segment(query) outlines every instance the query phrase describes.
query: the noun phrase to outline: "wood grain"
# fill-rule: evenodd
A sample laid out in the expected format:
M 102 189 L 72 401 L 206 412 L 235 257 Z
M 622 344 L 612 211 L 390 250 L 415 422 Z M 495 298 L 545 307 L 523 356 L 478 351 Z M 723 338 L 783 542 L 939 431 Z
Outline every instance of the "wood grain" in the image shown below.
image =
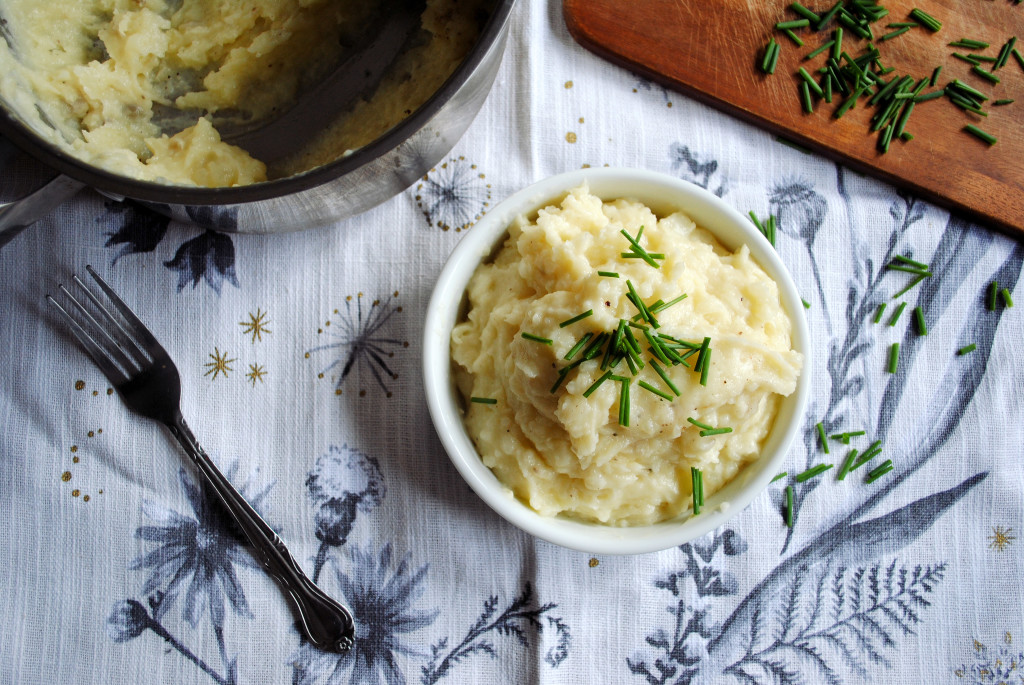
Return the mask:
M 796 18 L 786 2 L 666 0 L 563 0 L 563 13 L 570 33 L 583 47 L 626 68 L 839 161 L 1014 236 L 1024 238 L 1024 69 L 1012 58 L 997 74 L 1002 81 L 996 86 L 970 73 L 970 65 L 951 56 L 950 42 L 965 37 L 988 41 L 992 47 L 978 54 L 994 55 L 1010 36 L 1019 36 L 1019 49 L 1024 50 L 1024 7 L 1007 0 L 919 0 L 915 2 L 884 2 L 891 15 L 874 25 L 876 37 L 883 34 L 888 21 L 905 21 L 912 7 L 920 7 L 944 23 L 938 34 L 918 27 L 892 40 L 877 43 L 885 65 L 916 78 L 928 77 L 936 65 L 943 65 L 939 87 L 958 77 L 995 99 L 1015 98 L 1015 104 L 987 108 L 988 118 L 963 112 L 943 98 L 917 104 L 906 128 L 915 140 L 892 143 L 887 154 L 877 150 L 877 135 L 867 135 L 873 109 L 860 103 L 839 120 L 831 116 L 841 99 L 818 103 L 813 114 L 804 114 L 799 97 L 797 69 L 802 65 L 811 73 L 824 64 L 825 54 L 807 62 L 803 57 L 831 38 L 831 31 L 798 30 L 806 45 L 801 48 L 773 28 L 777 21 Z M 769 37 L 774 35 L 781 44 L 781 54 L 775 75 L 763 75 L 757 67 Z M 961 130 L 970 122 L 999 138 L 992 147 Z M 867 43 L 845 32 L 844 49 L 856 58 Z M 803 2 L 813 10 L 827 9 L 832 3 Z

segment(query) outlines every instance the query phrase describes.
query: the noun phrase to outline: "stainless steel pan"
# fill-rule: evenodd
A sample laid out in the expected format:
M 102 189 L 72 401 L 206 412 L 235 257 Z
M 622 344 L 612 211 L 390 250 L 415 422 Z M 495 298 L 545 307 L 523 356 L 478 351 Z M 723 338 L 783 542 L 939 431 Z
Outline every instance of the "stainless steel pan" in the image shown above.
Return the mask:
M 166 185 L 129 179 L 85 163 L 44 140 L 23 123 L 4 102 L 0 101 L 0 133 L 57 172 L 57 176 L 41 189 L 19 200 L 0 207 L 0 247 L 83 187 L 91 187 L 110 198 L 136 200 L 172 218 L 220 231 L 252 233 L 279 233 L 325 225 L 361 213 L 385 201 L 412 185 L 447 154 L 472 122 L 487 96 L 501 62 L 508 31 L 508 19 L 515 0 L 496 0 L 475 47 L 442 87 L 413 114 L 374 142 L 349 155 L 307 172 L 254 185 L 225 188 L 203 188 Z

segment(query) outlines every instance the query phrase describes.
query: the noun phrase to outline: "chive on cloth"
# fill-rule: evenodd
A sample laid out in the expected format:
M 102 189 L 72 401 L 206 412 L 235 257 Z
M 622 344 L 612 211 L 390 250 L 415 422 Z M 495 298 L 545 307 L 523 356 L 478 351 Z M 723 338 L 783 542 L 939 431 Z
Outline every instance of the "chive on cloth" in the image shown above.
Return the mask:
M 569 38 L 557 4 L 530 0 L 514 8 L 506 56 L 484 109 L 448 156 L 401 194 L 369 212 L 327 228 L 264 237 L 206 231 L 85 190 L 0 250 L 3 307 L 0 328 L 0 510 L 4 573 L 0 574 L 0 680 L 12 683 L 162 683 L 180 685 L 367 683 L 1018 683 L 1024 678 L 1024 421 L 1024 307 L 1017 306 L 1024 246 L 1011 238 L 825 159 L 779 143 L 773 136 L 599 59 Z M 698 184 L 765 225 L 770 216 L 777 251 L 798 284 L 814 340 L 811 401 L 783 474 L 729 523 L 696 541 L 657 553 L 624 557 L 573 552 L 532 538 L 501 519 L 475 496 L 448 461 L 425 407 L 420 364 L 424 313 L 433 284 L 453 247 L 492 206 L 519 189 L 558 172 L 607 165 L 655 170 Z M 321 653 L 302 641 L 279 590 L 217 515 L 208 494 L 173 442 L 156 425 L 134 417 L 59 324 L 43 296 L 91 263 L 152 328 L 182 371 L 184 413 L 207 451 L 280 534 L 308 574 L 353 609 L 358 627 L 354 651 L 343 655 Z M 7 157 L 0 183 L 5 199 L 23 195 L 49 175 L 25 157 Z M 1013 60 L 998 74 L 1021 85 Z

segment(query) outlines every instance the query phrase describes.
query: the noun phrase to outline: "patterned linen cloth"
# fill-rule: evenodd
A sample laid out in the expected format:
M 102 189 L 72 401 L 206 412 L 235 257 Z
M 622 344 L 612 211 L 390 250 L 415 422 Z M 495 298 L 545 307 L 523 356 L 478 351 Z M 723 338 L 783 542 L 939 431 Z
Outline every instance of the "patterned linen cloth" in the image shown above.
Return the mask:
M 1022 244 L 814 155 L 803 154 L 759 131 L 600 60 L 572 42 L 556 2 L 523 1 L 514 10 L 508 51 L 492 93 L 473 126 L 445 161 L 387 204 L 335 226 L 291 235 L 261 237 L 210 233 L 84 192 L 0 251 L 3 284 L 0 483 L 5 566 L 0 577 L 0 681 L 8 683 L 239 683 L 1020 683 L 1024 674 L 1022 431 L 1024 307 L 986 309 L 985 289 L 994 280 L 1014 294 L 1024 259 Z M 572 552 L 531 538 L 493 514 L 462 481 L 441 448 L 425 408 L 420 363 L 423 316 L 433 283 L 452 248 L 488 208 L 534 180 L 587 165 L 634 167 L 666 172 L 710 189 L 740 211 L 779 218 L 778 250 L 807 302 L 814 345 L 813 392 L 802 439 L 788 456 L 788 477 L 773 484 L 731 523 L 690 544 L 650 555 L 617 557 Z M 216 518 L 183 454 L 160 426 L 133 416 L 59 324 L 43 295 L 93 264 L 151 327 L 182 369 L 184 414 L 207 450 L 279 532 L 312 578 L 352 607 L 359 627 L 356 648 L 342 657 L 303 646 L 279 589 Z M 834 475 L 848 452 L 878 439 L 896 470 L 867 485 L 863 468 L 840 483 Z M 3 194 L 14 198 L 46 176 L 38 165 L 19 158 L 2 173 Z M 934 275 L 897 300 L 908 275 L 884 268 L 898 254 L 930 263 Z M 820 420 L 829 434 L 861 430 L 866 434 L 821 449 L 814 427 Z M 781 515 L 784 487 L 795 486 L 795 526 L 786 528 Z M 826 475 L 798 484 L 792 476 L 817 463 L 838 464 Z M 920 304 L 927 319 L 927 336 L 917 335 L 910 312 Z M 888 350 L 901 342 L 898 371 L 887 373 Z M 893 326 L 888 315 L 900 301 L 908 308 Z M 872 323 L 882 302 L 890 303 L 882 322 Z

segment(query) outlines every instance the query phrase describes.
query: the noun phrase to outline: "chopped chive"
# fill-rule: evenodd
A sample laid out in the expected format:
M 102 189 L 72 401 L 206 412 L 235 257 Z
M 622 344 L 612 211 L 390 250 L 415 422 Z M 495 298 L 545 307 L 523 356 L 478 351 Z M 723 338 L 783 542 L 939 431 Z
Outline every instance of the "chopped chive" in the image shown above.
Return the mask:
M 1022 70 L 1024 68 L 1024 56 L 1018 49 L 1014 48 L 1010 51 L 1018 63 Z
M 666 354 L 658 338 L 651 333 L 650 329 L 646 328 L 643 331 L 645 337 L 650 344 L 650 348 L 649 349 L 654 356 L 655 357 L 667 365 L 672 363 Z
M 588 309 L 587 311 L 569 319 L 559 323 L 559 327 L 563 328 L 582 320 L 594 314 L 592 309 Z
M 825 43 L 815 50 L 805 56 L 804 60 L 810 60 L 822 53 L 830 49 L 835 43 L 834 39 Z
M 584 350 L 581 357 L 581 361 L 588 361 L 600 354 L 600 348 L 611 335 L 603 331 L 593 339 Z
M 570 360 L 585 347 L 589 340 L 594 336 L 594 332 L 588 332 L 568 351 L 564 357 L 565 360 Z
M 794 508 L 793 504 L 794 492 L 792 485 L 787 486 L 785 491 L 786 499 L 785 520 L 786 526 L 792 528 L 794 523 Z
M 982 63 L 978 56 L 972 55 L 966 55 L 959 53 L 955 52 L 950 54 L 953 57 L 969 63 L 976 66 Z
M 521 335 L 522 338 L 529 340 L 547 345 L 553 345 L 553 340 L 546 338 L 527 332 L 523 332 Z
M 673 393 L 674 395 L 679 396 L 681 393 L 677 386 L 672 381 L 665 370 L 653 360 L 651 362 L 651 366 Z
M 874 317 L 873 323 L 879 323 L 887 306 L 885 302 L 882 302 L 879 306 L 876 312 L 875 319 Z
M 762 68 L 763 71 L 769 75 L 774 73 L 777 65 L 780 52 L 780 44 L 772 38 L 769 45 Z
M 837 480 L 841 481 L 844 480 L 846 476 L 851 469 L 858 454 L 858 449 L 852 449 L 848 455 L 837 475 Z
M 982 41 L 964 38 L 947 44 L 951 47 L 981 50 L 988 48 L 990 44 Z
M 687 417 L 687 421 L 693 425 L 703 430 L 711 430 L 714 428 L 709 425 L 699 421 L 691 417 Z
M 821 421 L 816 424 L 816 428 L 819 436 L 820 444 L 825 454 L 829 454 L 829 449 L 823 424 Z
M 800 3 L 798 2 L 792 2 L 789 7 L 796 13 L 809 20 L 809 23 L 818 23 L 822 18 L 817 14 Z
M 668 302 L 660 302 L 660 301 L 648 309 L 653 313 L 658 313 L 680 302 L 689 296 L 685 293 Z
M 966 94 L 979 102 L 984 102 L 988 100 L 988 97 L 976 89 L 958 79 L 954 79 L 951 83 L 947 85 L 947 89 L 952 88 L 955 90 Z
M 899 342 L 893 342 L 890 348 L 887 372 L 893 374 L 897 372 L 900 344 Z
M 619 415 L 619 424 L 624 427 L 630 426 L 630 393 L 629 391 L 631 382 L 629 378 L 615 376 L 614 378 L 620 382 Z
M 922 10 L 918 8 L 915 8 L 910 11 L 910 17 L 926 28 L 933 32 L 938 32 L 941 28 L 943 24 Z
M 886 24 L 886 28 L 918 27 L 920 25 L 916 22 L 908 21 L 902 22 L 894 22 Z
M 815 27 L 815 30 L 820 31 L 831 22 L 835 15 L 843 7 L 843 0 L 837 0 L 835 4 L 823 15 Z
M 599 271 L 597 272 L 599 276 L 613 278 L 618 278 L 620 277 L 617 272 L 605 271 Z
M 819 97 L 823 97 L 823 92 L 814 78 L 808 73 L 804 67 L 798 67 L 798 73 L 813 93 Z
M 919 95 L 914 98 L 914 102 L 918 103 L 936 99 L 945 95 L 945 92 L 942 90 L 937 90 L 923 95 Z
M 1000 294 L 1004 304 L 1008 308 L 1013 308 L 1013 302 L 1009 289 L 1004 287 L 1000 290 Z
M 640 297 L 631 281 L 627 278 L 627 287 L 629 291 L 627 297 L 636 308 L 645 321 L 655 328 L 659 328 L 660 325 Z
M 910 27 L 902 27 L 883 35 L 879 37 L 879 41 L 886 41 L 896 37 L 905 33 L 910 30 Z
M 903 295 L 914 287 L 927 277 L 930 275 L 922 273 L 919 274 L 913 279 L 902 289 L 892 296 L 892 299 L 896 299 Z
M 494 398 L 480 397 L 472 396 L 470 399 L 471 402 L 480 404 L 491 405 L 496 405 L 498 401 Z
M 784 30 L 788 29 L 808 27 L 810 23 L 810 20 L 806 18 L 784 21 L 776 23 L 775 28 L 778 30 Z
M 857 437 L 865 435 L 867 433 L 863 430 L 859 430 L 857 431 L 853 431 L 835 434 L 830 437 L 835 440 L 841 441 L 845 444 L 850 444 L 851 437 Z
M 798 482 L 803 482 L 817 476 L 826 471 L 833 468 L 834 464 L 819 464 L 810 468 L 795 476 L 795 480 Z
M 780 480 L 788 475 L 788 472 L 785 472 L 785 471 L 780 473 L 773 477 L 773 479 L 769 482 L 773 483 L 779 480 Z
M 942 70 L 942 65 L 938 65 L 933 71 L 929 80 L 929 87 L 935 87 Z
M 932 272 L 926 267 L 923 268 L 915 266 L 910 266 L 890 263 L 886 265 L 887 269 L 917 274 L 925 276 L 931 276 Z
M 805 309 L 810 309 L 811 305 L 806 299 L 802 298 L 801 297 L 801 301 Z
M 652 255 L 648 253 L 646 249 L 639 244 L 639 236 L 642 234 L 643 228 L 641 225 L 636 238 L 632 237 L 625 229 L 620 230 L 620 233 L 625 236 L 632 246 L 634 252 L 637 257 L 642 259 L 651 266 L 655 268 L 659 268 L 659 266 Z
M 999 106 L 1008 105 L 1014 103 L 1014 99 L 1009 99 L 1003 98 L 1005 99 L 999 99 L 993 102 L 993 106 Z
M 962 356 L 968 354 L 972 352 L 976 349 L 976 344 L 972 343 L 961 348 L 957 351 L 957 355 Z
M 693 508 L 694 515 L 699 515 L 702 503 L 702 474 L 701 470 L 695 467 L 691 467 L 692 494 Z
M 710 365 L 710 361 L 712 350 L 709 348 L 706 348 L 700 358 L 700 385 L 706 386 L 709 374 Z
M 916 306 L 914 310 L 914 316 L 918 334 L 922 336 L 927 335 L 927 327 L 922 308 L 921 306 Z
M 799 89 L 804 112 L 809 114 L 813 113 L 814 109 L 812 100 L 810 87 L 806 81 L 802 81 L 799 85 Z
M 988 71 L 977 65 L 972 67 L 971 71 L 985 79 L 994 84 L 1000 83 L 1000 78 L 989 71 Z
M 699 433 L 700 437 L 705 437 L 723 434 L 731 433 L 733 429 L 730 427 L 719 427 L 721 428 L 716 428 L 701 430 Z
M 988 287 L 986 301 L 986 306 L 989 311 L 994 311 L 996 308 L 997 297 L 999 286 L 997 281 L 992 281 Z
M 989 145 L 994 145 L 997 141 L 996 137 L 971 124 L 967 124 L 963 130 L 975 136 Z
M 864 482 L 870 484 L 882 476 L 894 469 L 891 459 L 889 459 L 868 473 Z
M 588 398 L 606 381 L 613 375 L 611 371 L 607 371 L 595 381 L 584 391 L 582 395 L 584 398 Z
M 559 388 L 568 376 L 570 371 L 573 367 L 572 365 L 559 369 L 556 380 L 549 390 L 549 394 L 554 394 Z
M 1002 47 L 993 68 L 994 70 L 1004 67 L 1012 51 L 1014 50 L 1016 41 L 1016 35 L 1008 40 Z
M 888 323 L 889 326 L 894 326 L 900 317 L 906 306 L 906 302 L 901 302 L 896 309 L 890 319 Z
M 646 262 L 646 257 L 650 257 L 652 259 L 664 259 L 665 257 L 664 253 L 653 253 L 649 252 L 644 255 L 642 255 L 636 252 L 622 252 L 619 257 L 626 259 L 644 259 Z
M 783 32 L 791 41 L 799 47 L 803 47 L 805 42 L 790 29 L 784 29 Z
M 653 386 L 649 384 L 645 381 L 642 380 L 637 383 L 640 387 L 666 400 L 670 401 L 674 400 L 672 395 Z
M 924 263 L 910 258 L 904 255 L 895 255 L 893 259 L 909 266 L 915 267 L 920 270 L 924 271 L 928 271 L 930 267 Z
M 866 464 L 881 453 L 881 440 L 876 440 L 872 445 L 859 456 L 853 465 L 850 470 L 854 471 Z

